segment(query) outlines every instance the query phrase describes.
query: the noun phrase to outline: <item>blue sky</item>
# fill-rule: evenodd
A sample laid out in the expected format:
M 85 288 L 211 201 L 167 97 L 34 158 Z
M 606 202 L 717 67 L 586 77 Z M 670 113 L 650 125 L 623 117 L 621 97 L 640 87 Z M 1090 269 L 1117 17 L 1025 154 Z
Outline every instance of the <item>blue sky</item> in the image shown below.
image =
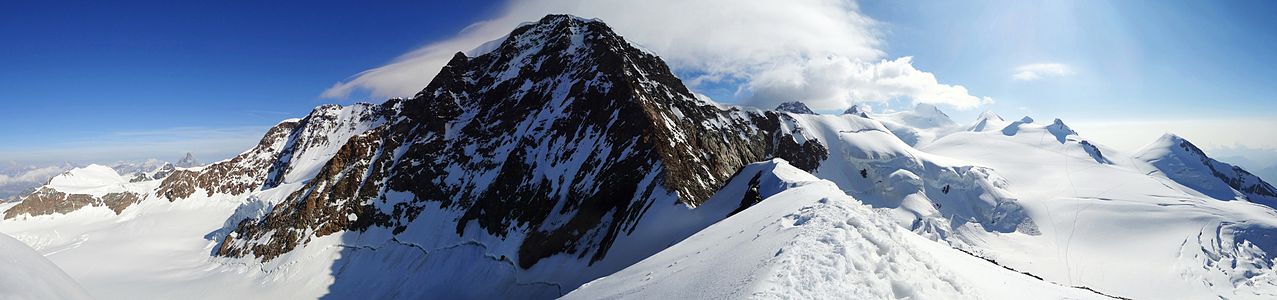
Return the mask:
M 949 1 L 865 1 L 863 11 L 886 24 L 887 52 L 915 56 L 915 66 L 962 84 L 977 93 L 1000 100 L 992 108 L 998 111 L 1010 111 L 1021 107 L 1077 118 L 1184 117 L 1216 116 L 1226 118 L 1251 117 L 1271 117 L 1277 110 L 1277 69 L 1266 67 L 1277 65 L 1277 21 L 1271 17 L 1277 12 L 1277 1 L 1232 1 L 1224 3 L 1211 1 L 1000 1 L 991 6 Z M 1072 67 L 1074 75 L 1027 82 L 1013 80 L 1010 75 L 1017 66 L 1041 62 L 1061 63 Z
M 846 60 L 814 60 L 807 54 L 793 73 L 805 76 L 809 84 L 826 79 L 809 69 L 832 66 L 847 68 L 902 68 L 917 85 L 882 87 L 877 78 L 841 78 L 828 82 L 866 85 L 811 96 L 814 103 L 832 112 L 849 100 L 816 100 L 850 94 L 880 109 L 902 109 L 914 101 L 910 96 L 961 94 L 967 107 L 940 106 L 961 123 L 989 108 L 1010 119 L 1029 114 L 1039 119 L 1063 118 L 1085 136 L 1128 150 L 1156 138 L 1164 130 L 1177 132 L 1209 149 L 1243 148 L 1261 152 L 1276 148 L 1277 64 L 1276 1 L 1233 1 L 1226 4 L 1204 1 L 861 1 L 858 11 L 834 16 L 854 22 L 833 27 L 773 26 L 790 20 L 757 13 L 785 16 L 794 3 L 775 8 L 756 3 L 704 8 L 722 10 L 724 16 L 702 16 L 732 19 L 811 33 L 812 39 L 760 36 L 725 39 L 731 28 L 685 29 L 699 24 L 685 17 L 649 22 L 670 12 L 659 8 L 584 4 L 567 0 L 536 0 L 511 3 L 472 1 L 381 2 L 365 5 L 331 1 L 283 3 L 155 2 L 53 4 L 9 1 L 0 4 L 0 78 L 0 129 L 0 161 L 107 161 L 176 156 L 190 150 L 209 160 L 224 158 L 252 145 L 265 128 L 284 118 L 300 117 L 318 104 L 380 98 L 393 93 L 377 93 L 377 78 L 351 77 L 365 70 L 414 59 L 412 52 L 436 46 L 446 55 L 492 36 L 475 22 L 487 21 L 491 32 L 505 31 L 544 12 L 566 12 L 605 19 L 624 35 L 665 57 L 688 80 L 710 79 L 692 86 L 722 102 L 750 103 L 761 95 L 787 95 L 810 87 L 774 80 L 787 65 L 744 64 L 745 74 L 722 73 L 720 67 L 738 65 L 702 61 L 699 52 L 677 47 L 700 37 L 738 49 L 737 41 L 764 51 L 773 44 L 810 44 L 800 50 L 825 49 Z M 335 98 L 319 97 L 337 82 L 352 83 L 351 94 Z M 843 6 L 814 0 L 813 12 Z M 747 60 L 759 57 L 727 55 L 714 56 Z M 876 20 L 870 24 L 855 22 L 861 16 Z M 421 81 L 422 87 L 429 76 L 409 72 Z M 697 13 L 696 6 L 676 9 Z
M 270 126 L 283 119 L 303 116 L 314 106 L 338 101 L 318 97 L 325 88 L 368 67 L 384 63 L 407 50 L 456 33 L 496 5 L 466 1 L 382 2 L 375 6 L 358 6 L 345 1 L 298 1 L 290 4 L 273 1 L 247 1 L 236 3 L 213 1 L 169 1 L 109 3 L 100 0 L 77 3 L 42 1 L 0 1 L 0 38 L 6 46 L 0 48 L 0 102 L 5 106 L 0 111 L 0 151 L 12 160 L 113 160 L 155 157 L 177 159 L 183 151 L 203 152 L 215 160 L 245 150 Z M 235 144 L 224 147 L 191 141 L 201 137 Z M 134 149 L 138 143 L 158 146 Z

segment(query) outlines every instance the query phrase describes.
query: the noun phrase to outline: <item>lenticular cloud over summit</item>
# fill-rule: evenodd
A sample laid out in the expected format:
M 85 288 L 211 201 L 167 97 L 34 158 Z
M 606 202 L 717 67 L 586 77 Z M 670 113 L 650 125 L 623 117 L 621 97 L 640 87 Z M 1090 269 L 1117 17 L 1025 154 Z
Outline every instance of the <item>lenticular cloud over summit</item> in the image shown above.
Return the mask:
M 402 55 L 389 64 L 361 72 L 323 92 L 325 98 L 343 98 L 358 90 L 368 91 L 374 98 L 410 96 L 420 90 L 456 52 L 469 50 L 502 37 L 518 24 L 535 20 L 547 13 L 567 13 L 598 18 L 608 23 L 631 42 L 664 58 L 692 87 L 724 87 L 735 90 L 736 102 L 761 107 L 772 107 L 784 101 L 777 94 L 791 100 L 803 100 L 816 109 L 828 110 L 845 108 L 854 102 L 877 102 L 902 99 L 916 102 L 948 105 L 958 109 L 968 109 L 992 102 L 991 98 L 972 96 L 964 86 L 941 83 L 930 73 L 914 68 L 910 57 L 886 59 L 876 21 L 862 14 L 855 2 L 830 0 L 776 2 L 772 1 L 612 1 L 538 0 L 511 2 L 494 18 L 470 25 L 452 38 L 427 45 Z

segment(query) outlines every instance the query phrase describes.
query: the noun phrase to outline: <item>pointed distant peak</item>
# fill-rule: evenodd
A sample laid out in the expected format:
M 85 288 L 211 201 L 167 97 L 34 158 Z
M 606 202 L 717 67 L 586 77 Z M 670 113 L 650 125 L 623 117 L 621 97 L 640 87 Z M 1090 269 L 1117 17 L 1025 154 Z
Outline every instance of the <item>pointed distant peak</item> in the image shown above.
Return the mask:
M 968 131 L 980 132 L 996 128 L 996 126 L 1002 126 L 1006 120 L 990 110 L 986 110 L 980 114 L 972 125 L 968 127 Z M 996 125 L 990 125 L 990 123 L 994 123 Z
M 853 105 L 845 110 L 842 114 L 847 114 L 856 115 L 864 118 L 868 118 L 868 112 L 871 110 L 867 107 L 862 107 L 859 105 Z
M 1028 116 L 1024 116 L 1023 118 L 1016 122 L 1023 123 L 1033 123 L 1035 120 L 1032 118 Z
M 782 103 L 775 108 L 776 111 L 789 112 L 789 113 L 817 115 L 817 113 L 813 111 L 807 106 L 803 103 L 798 101 L 791 101 Z
M 852 105 L 843 112 L 845 114 L 859 114 L 862 112 L 859 106 L 857 105 Z
M 1004 119 L 995 113 L 991 110 L 987 110 L 983 112 L 977 117 L 977 121 L 984 120 L 989 120 L 1004 121 Z
M 176 163 L 172 165 L 179 167 L 187 168 L 201 165 L 201 164 L 192 153 L 188 152 Z

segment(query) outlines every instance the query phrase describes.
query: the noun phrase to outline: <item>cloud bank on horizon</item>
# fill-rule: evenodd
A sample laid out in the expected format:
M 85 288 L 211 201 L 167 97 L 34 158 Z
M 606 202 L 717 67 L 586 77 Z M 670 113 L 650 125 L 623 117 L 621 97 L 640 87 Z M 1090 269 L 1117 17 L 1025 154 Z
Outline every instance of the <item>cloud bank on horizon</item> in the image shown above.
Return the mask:
M 779 3 L 761 0 L 721 0 L 688 2 L 675 0 L 631 1 L 533 0 L 507 2 L 496 17 L 470 25 L 454 37 L 429 44 L 404 54 L 385 65 L 361 72 L 325 90 L 321 96 L 328 98 L 345 98 L 356 92 L 365 91 L 374 97 L 405 97 L 418 92 L 456 52 L 470 50 L 486 42 L 501 38 L 521 23 L 536 20 L 548 13 L 564 13 L 603 20 L 628 40 L 662 57 L 695 89 L 705 87 L 728 87 L 737 103 L 769 108 L 780 102 L 799 100 L 816 109 L 842 109 L 854 103 L 900 101 L 945 105 L 962 111 L 993 102 L 992 98 L 973 96 L 964 86 L 941 83 L 933 74 L 914 68 L 911 57 L 887 59 L 876 21 L 862 14 L 854 1 L 816 0 Z

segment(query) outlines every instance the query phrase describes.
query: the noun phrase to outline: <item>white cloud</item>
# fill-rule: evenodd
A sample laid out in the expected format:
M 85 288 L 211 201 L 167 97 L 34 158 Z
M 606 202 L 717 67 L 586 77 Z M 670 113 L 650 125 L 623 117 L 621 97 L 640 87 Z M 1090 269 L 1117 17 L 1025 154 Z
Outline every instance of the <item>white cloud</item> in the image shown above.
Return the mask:
M 962 109 L 973 107 L 991 100 L 971 96 L 963 86 L 939 84 L 932 74 L 913 68 L 909 57 L 885 61 L 875 20 L 861 14 L 855 2 L 835 0 L 770 1 L 766 0 L 723 0 L 701 1 L 664 0 L 641 1 L 531 0 L 508 2 L 497 17 L 467 27 L 455 37 L 430 44 L 402 55 L 389 64 L 359 73 L 323 92 L 324 97 L 343 98 L 358 90 L 367 90 L 375 97 L 409 96 L 422 89 L 455 52 L 469 50 L 485 42 L 502 37 L 520 23 L 536 20 L 548 13 L 566 13 L 603 20 L 628 40 L 660 56 L 681 74 L 695 74 L 693 78 L 685 78 L 690 85 L 739 84 L 737 98 L 750 104 L 765 106 L 781 101 L 802 100 L 818 110 L 846 107 L 850 102 L 875 101 L 902 98 L 926 103 L 947 104 Z
M 0 174 L 0 186 L 15 184 L 39 184 L 65 171 L 66 167 L 56 166 L 47 166 L 23 171 L 10 175 Z
M 862 62 L 840 57 L 831 57 L 824 59 L 806 61 L 806 65 L 796 64 L 761 71 L 753 76 L 747 88 L 750 92 L 749 103 L 764 103 L 791 99 L 804 101 L 815 109 L 827 109 L 847 107 L 854 103 L 875 102 L 884 102 L 895 99 L 906 98 L 918 103 L 947 104 L 959 109 L 967 109 L 994 102 L 991 98 L 971 96 L 964 86 L 940 84 L 933 74 L 913 68 L 911 57 L 904 57 L 893 60 L 882 60 L 875 63 Z
M 1074 74 L 1073 70 L 1067 65 L 1059 63 L 1035 63 L 1020 66 L 1016 68 L 1015 72 L 1012 76 L 1013 79 L 1024 81 L 1031 81 L 1051 77 L 1061 77 Z

